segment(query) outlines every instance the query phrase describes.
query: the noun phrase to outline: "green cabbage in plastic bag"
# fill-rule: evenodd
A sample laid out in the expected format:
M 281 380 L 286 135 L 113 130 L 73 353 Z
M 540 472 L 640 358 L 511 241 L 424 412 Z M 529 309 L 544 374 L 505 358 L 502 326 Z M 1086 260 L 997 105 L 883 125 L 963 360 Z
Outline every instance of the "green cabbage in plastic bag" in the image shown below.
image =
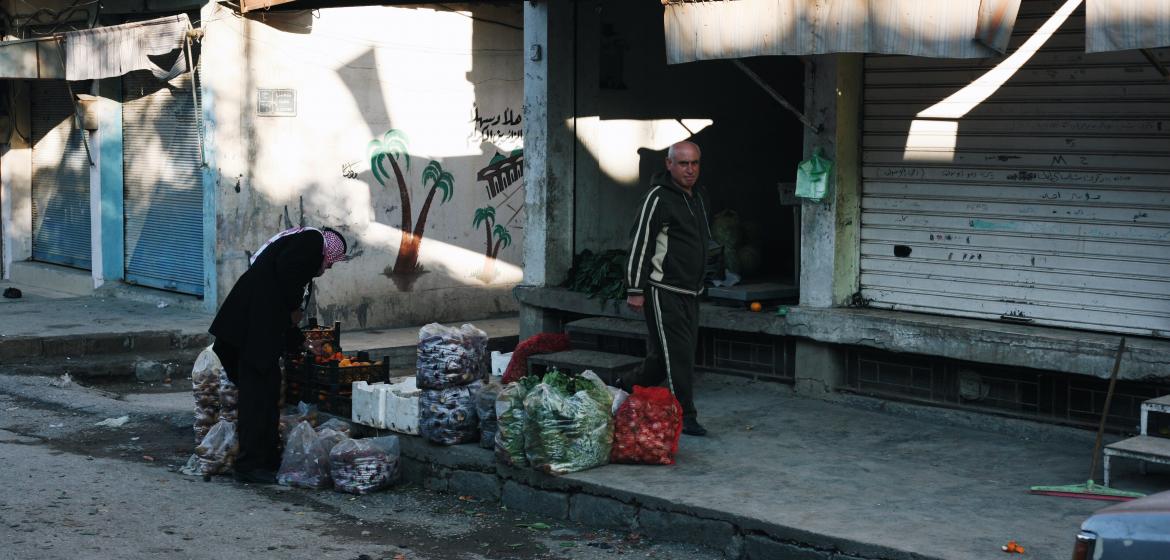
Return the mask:
M 494 447 L 497 458 L 501 463 L 520 467 L 527 466 L 528 462 L 525 452 L 525 431 L 526 415 L 524 405 L 524 399 L 528 394 L 540 381 L 538 377 L 527 376 L 505 386 L 496 397 L 495 406 L 497 425 Z
M 613 441 L 612 396 L 602 381 L 592 371 L 572 377 L 553 370 L 545 375 L 541 383 L 531 390 L 524 400 L 524 408 L 527 415 L 525 434 L 525 448 L 528 459 L 534 468 L 553 474 L 564 474 L 607 464 Z

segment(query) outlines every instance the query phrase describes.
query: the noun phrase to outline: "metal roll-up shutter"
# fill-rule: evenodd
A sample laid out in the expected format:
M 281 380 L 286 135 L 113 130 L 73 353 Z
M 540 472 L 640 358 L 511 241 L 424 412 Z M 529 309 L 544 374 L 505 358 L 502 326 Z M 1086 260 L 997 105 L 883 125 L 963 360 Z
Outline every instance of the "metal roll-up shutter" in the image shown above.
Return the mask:
M 1084 54 L 1083 9 L 1075 12 L 1044 45 L 998 89 L 963 113 L 963 94 L 952 96 L 1002 62 L 1003 58 L 967 61 L 885 56 L 866 56 L 865 69 L 860 295 L 875 307 L 1105 331 L 1170 336 L 1170 85 L 1138 51 Z M 1009 55 L 1056 10 L 1053 2 L 1024 2 Z M 1170 49 L 1157 49 L 1155 56 L 1170 65 Z
M 31 101 L 33 146 L 32 179 L 32 255 L 34 260 L 87 269 L 91 268 L 90 166 L 82 131 L 75 124 L 75 108 L 65 82 L 58 80 L 37 80 L 31 82 Z
M 124 211 L 125 217 L 125 277 L 128 282 L 202 296 L 204 287 L 203 264 L 203 197 L 198 126 L 193 99 L 191 74 L 183 74 L 166 85 L 145 71 L 130 73 L 123 78 Z

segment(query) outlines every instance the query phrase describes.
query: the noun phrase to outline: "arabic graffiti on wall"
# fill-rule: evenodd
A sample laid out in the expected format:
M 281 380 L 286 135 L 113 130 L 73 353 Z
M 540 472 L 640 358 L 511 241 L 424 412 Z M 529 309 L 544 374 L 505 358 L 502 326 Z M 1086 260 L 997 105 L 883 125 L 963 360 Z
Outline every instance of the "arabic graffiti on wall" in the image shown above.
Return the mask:
M 506 108 L 502 113 L 494 114 L 481 114 L 480 109 L 477 104 L 473 109 L 472 117 L 470 121 L 474 125 L 473 140 L 490 142 L 519 141 L 523 136 L 521 113 L 510 108 Z

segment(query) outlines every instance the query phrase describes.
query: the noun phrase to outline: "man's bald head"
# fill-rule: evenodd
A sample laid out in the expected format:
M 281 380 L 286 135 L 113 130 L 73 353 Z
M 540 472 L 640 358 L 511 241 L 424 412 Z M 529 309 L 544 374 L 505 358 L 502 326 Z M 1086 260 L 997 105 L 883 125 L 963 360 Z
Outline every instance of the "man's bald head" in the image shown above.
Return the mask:
M 677 149 L 682 146 L 688 146 L 694 150 L 698 157 L 701 157 L 701 150 L 697 144 L 689 141 L 681 141 L 671 145 L 668 149 L 667 159 L 671 160 L 675 158 Z
M 670 146 L 666 159 L 666 167 L 675 183 L 688 192 L 694 187 L 699 177 L 701 151 L 695 143 L 688 141 L 681 141 Z

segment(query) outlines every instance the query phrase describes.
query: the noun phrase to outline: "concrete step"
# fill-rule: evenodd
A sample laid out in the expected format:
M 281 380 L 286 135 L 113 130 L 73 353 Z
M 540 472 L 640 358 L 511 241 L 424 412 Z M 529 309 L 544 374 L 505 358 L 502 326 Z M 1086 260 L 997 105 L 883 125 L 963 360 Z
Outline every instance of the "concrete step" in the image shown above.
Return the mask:
M 609 317 L 591 317 L 570 322 L 565 325 L 565 332 L 569 334 L 572 348 L 582 350 L 590 350 L 642 357 L 646 353 L 645 343 L 648 333 L 645 322 Z
M 358 331 L 343 331 L 341 337 L 342 347 L 346 353 L 355 353 L 359 351 L 367 351 L 373 357 L 378 358 L 387 357 L 391 369 L 409 370 L 413 374 L 416 364 L 419 326 L 393 329 L 378 329 Z M 518 343 L 519 325 L 517 317 L 499 319 L 489 319 L 469 322 L 488 334 L 488 356 L 492 351 L 511 352 Z
M 541 375 L 552 368 L 571 373 L 580 373 L 590 369 L 608 384 L 613 385 L 620 379 L 627 378 L 638 371 L 642 364 L 643 359 L 634 356 L 589 350 L 571 350 L 562 352 L 534 355 L 528 358 L 529 373 L 533 375 Z

